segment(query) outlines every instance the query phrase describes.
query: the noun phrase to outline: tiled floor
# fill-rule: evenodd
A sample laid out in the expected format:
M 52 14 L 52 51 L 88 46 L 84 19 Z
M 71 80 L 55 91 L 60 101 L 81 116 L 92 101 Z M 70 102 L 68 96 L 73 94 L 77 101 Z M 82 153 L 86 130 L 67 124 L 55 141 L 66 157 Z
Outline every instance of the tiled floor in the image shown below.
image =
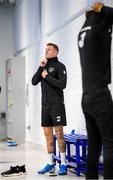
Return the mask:
M 9 169 L 10 165 L 12 165 L 14 166 L 18 164 L 19 165 L 26 164 L 27 175 L 22 176 L 10 177 L 4 177 L 0 176 L 0 180 L 7 179 L 11 179 L 15 180 L 19 179 L 32 180 L 38 179 L 36 180 L 46 180 L 55 178 L 53 179 L 56 180 L 71 180 L 86 179 L 83 177 L 77 177 L 76 174 L 74 174 L 70 172 L 68 172 L 68 175 L 64 176 L 59 176 L 51 177 L 50 178 L 48 174 L 44 175 L 38 175 L 37 172 L 47 161 L 46 150 L 42 147 L 31 143 L 27 143 L 24 145 L 19 145 L 16 147 L 9 147 L 4 143 L 0 143 L 0 172 L 5 171 Z

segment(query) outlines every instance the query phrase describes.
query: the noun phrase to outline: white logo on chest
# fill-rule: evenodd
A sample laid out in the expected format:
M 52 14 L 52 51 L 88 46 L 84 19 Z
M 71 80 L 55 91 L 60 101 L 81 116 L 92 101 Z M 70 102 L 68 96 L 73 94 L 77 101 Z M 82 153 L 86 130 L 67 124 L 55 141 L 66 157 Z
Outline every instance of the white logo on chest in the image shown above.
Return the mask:
M 51 72 L 55 71 L 54 70 L 54 67 L 49 67 L 48 71 Z

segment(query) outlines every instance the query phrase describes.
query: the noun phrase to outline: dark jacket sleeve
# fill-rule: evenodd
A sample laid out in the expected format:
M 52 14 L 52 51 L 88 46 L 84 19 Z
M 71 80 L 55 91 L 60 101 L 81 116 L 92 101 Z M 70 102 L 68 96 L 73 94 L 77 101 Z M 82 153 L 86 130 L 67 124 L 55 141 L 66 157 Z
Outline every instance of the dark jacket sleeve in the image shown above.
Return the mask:
M 105 31 L 112 26 L 113 22 L 113 8 L 109 7 L 103 6 L 101 10 L 101 12 L 103 15 L 102 19 L 100 20 L 98 24 L 94 25 L 93 29 L 95 30 L 93 31 L 101 32 Z
M 40 66 L 39 67 L 37 71 L 32 78 L 32 83 L 33 85 L 37 85 L 41 80 L 42 76 L 41 78 L 41 74 L 44 68 Z
M 67 78 L 66 67 L 62 64 L 58 69 L 58 79 L 54 78 L 50 75 L 48 74 L 45 79 L 49 84 L 53 86 L 58 88 L 65 89 L 66 88 Z

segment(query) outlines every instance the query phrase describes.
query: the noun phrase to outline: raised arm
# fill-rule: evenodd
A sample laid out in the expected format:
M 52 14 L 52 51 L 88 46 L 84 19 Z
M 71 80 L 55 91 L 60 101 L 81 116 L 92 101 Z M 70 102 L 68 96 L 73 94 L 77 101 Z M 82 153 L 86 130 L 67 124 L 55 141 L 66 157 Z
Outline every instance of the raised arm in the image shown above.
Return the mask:
M 33 85 L 37 85 L 41 80 L 42 76 L 42 70 L 43 72 L 45 65 L 46 67 L 47 61 L 47 59 L 42 59 L 40 63 L 40 65 L 37 71 L 32 78 L 32 83 Z
M 100 20 L 98 24 L 94 25 L 94 30 L 99 31 L 97 32 L 102 32 L 108 30 L 110 27 L 111 29 L 111 27 L 113 23 L 113 8 L 105 6 L 103 5 L 105 4 L 99 3 L 95 3 L 92 7 L 93 10 L 98 13 L 102 13 L 102 15 L 103 15 L 101 20 Z

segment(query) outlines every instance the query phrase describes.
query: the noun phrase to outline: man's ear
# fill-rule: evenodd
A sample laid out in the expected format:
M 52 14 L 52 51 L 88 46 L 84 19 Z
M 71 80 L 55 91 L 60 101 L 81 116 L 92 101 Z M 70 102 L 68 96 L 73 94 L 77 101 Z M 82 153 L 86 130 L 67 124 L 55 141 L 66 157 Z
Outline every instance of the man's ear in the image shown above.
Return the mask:
M 55 54 L 58 55 L 58 51 L 56 50 L 55 49 Z

